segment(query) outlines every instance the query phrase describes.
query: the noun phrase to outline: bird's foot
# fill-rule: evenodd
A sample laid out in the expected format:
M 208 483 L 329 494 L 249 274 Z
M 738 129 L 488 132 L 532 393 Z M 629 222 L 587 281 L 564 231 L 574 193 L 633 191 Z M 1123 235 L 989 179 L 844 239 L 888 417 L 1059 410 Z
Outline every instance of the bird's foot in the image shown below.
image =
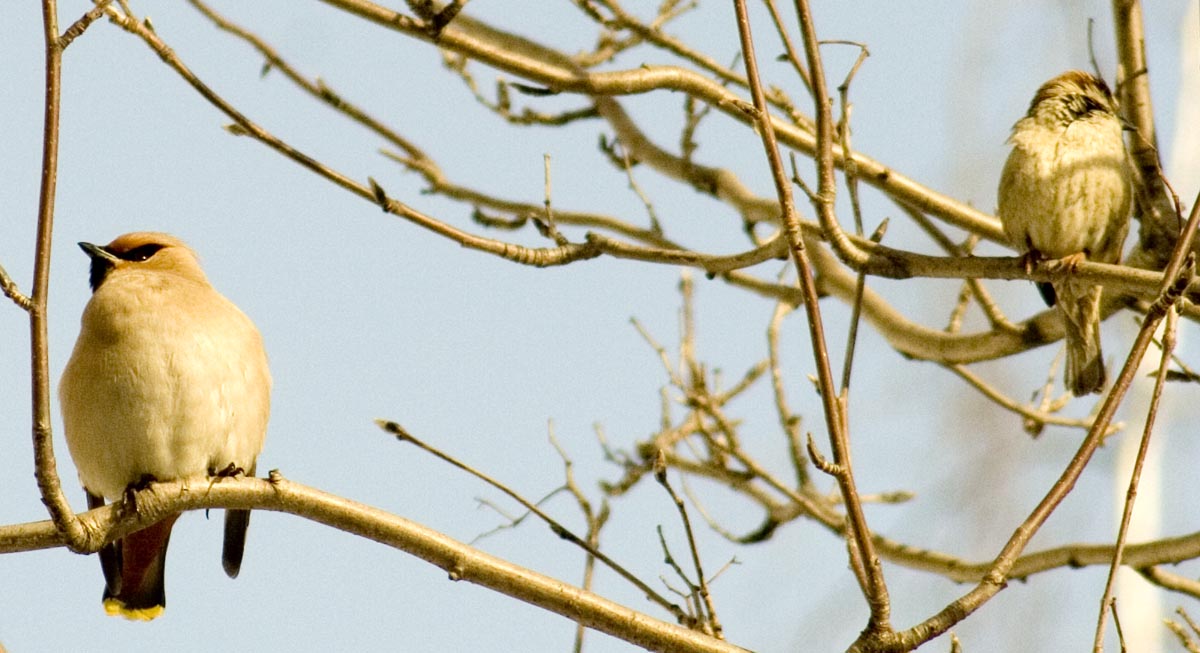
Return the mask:
M 1075 273 L 1079 265 L 1087 260 L 1088 257 L 1086 252 L 1078 252 L 1061 258 L 1057 262 L 1056 268 L 1067 274 L 1071 274 Z
M 1033 271 L 1037 264 L 1045 259 L 1044 255 L 1037 250 L 1031 248 L 1020 257 L 1024 271 L 1027 276 L 1032 274 Z
M 218 483 L 223 479 L 234 478 L 247 475 L 246 470 L 232 462 L 222 468 L 209 467 L 208 472 L 209 477 L 208 492 Z M 205 513 L 207 519 L 208 511 L 206 508 Z
M 209 490 L 223 479 L 228 479 L 247 476 L 246 470 L 235 463 L 231 462 L 223 468 L 210 467 L 208 470 L 209 480 L 208 486 Z
M 221 469 L 211 468 L 208 470 L 209 476 L 218 481 L 223 478 L 234 478 L 247 475 L 245 469 L 231 462 L 225 467 Z
M 145 474 L 136 481 L 125 488 L 123 503 L 130 510 L 136 514 L 138 510 L 136 497 L 138 492 L 147 489 L 152 483 L 157 482 L 156 478 L 149 474 Z

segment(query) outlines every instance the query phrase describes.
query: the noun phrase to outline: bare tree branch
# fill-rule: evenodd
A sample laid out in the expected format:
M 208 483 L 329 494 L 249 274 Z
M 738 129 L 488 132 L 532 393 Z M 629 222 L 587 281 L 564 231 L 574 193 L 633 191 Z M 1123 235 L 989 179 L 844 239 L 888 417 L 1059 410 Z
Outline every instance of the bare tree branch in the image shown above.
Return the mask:
M 85 548 L 94 551 L 106 543 L 151 524 L 174 512 L 210 508 L 269 510 L 288 513 L 399 549 L 446 570 L 450 580 L 470 582 L 505 594 L 651 650 L 668 652 L 681 650 L 732 653 L 744 651 L 706 635 L 641 614 L 573 586 L 494 557 L 406 519 L 284 479 L 277 471 L 267 479 L 247 478 L 223 479 L 199 489 L 187 482 L 155 483 L 135 494 L 137 511 L 128 510 L 127 503 L 112 504 L 79 515 L 80 526 L 90 535 Z M 64 545 L 64 538 L 49 521 L 0 527 L 0 552 L 30 551 Z

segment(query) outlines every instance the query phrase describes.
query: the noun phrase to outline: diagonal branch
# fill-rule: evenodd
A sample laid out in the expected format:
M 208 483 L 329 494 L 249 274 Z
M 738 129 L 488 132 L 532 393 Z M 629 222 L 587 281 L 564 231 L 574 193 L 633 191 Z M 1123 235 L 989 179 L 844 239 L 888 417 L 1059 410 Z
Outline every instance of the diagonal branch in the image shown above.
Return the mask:
M 459 53 L 559 92 L 573 92 L 593 96 L 603 115 L 613 96 L 638 94 L 656 91 L 681 91 L 697 97 L 738 121 L 751 126 L 757 119 L 749 103 L 717 82 L 692 71 L 672 66 L 645 66 L 634 69 L 592 74 L 580 68 L 565 55 L 520 36 L 500 31 L 461 13 L 439 36 L 437 46 Z M 948 222 L 1000 243 L 1007 242 L 996 219 L 947 196 L 935 192 L 881 163 L 859 153 L 848 154 L 853 158 L 863 181 L 902 201 Z M 432 41 L 420 21 L 366 0 L 321 0 L 327 4 L 389 29 L 426 41 Z M 816 151 L 817 141 L 813 134 L 779 118 L 763 113 L 763 119 L 770 121 L 780 143 L 812 155 Z M 834 143 L 833 158 L 836 165 L 843 165 L 846 154 Z
M 780 204 L 791 255 L 799 276 L 818 378 L 818 383 L 828 435 L 833 451 L 835 468 L 840 471 L 835 476 L 847 511 L 848 531 L 852 560 L 861 560 L 862 572 L 859 581 L 871 613 L 865 634 L 890 631 L 889 619 L 890 608 L 881 565 L 875 553 L 851 469 L 846 405 L 840 401 L 832 375 L 813 270 L 797 218 L 790 183 L 783 164 L 759 79 L 749 20 L 744 0 L 735 0 L 739 35 L 764 149 L 770 166 Z M 806 4 L 802 0 L 797 4 L 817 109 L 817 152 L 820 200 L 817 209 L 832 216 L 834 195 L 832 121 L 827 101 L 824 76 L 812 23 Z

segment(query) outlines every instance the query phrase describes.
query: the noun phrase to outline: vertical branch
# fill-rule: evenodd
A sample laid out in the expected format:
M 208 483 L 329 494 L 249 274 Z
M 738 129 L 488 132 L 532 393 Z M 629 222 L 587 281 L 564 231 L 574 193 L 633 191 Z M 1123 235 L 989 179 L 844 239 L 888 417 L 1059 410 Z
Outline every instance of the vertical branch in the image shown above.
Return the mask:
M 871 613 L 867 628 L 859 640 L 890 631 L 890 607 L 887 587 L 854 481 L 849 443 L 848 422 L 844 404 L 840 404 L 841 419 L 837 429 L 831 429 L 830 436 L 834 462 L 843 468 L 837 478 L 846 507 L 850 545 L 856 548 L 864 566 L 867 582 L 864 592 Z M 814 156 L 817 165 L 818 187 L 814 204 L 819 212 L 822 225 L 838 225 L 834 212 L 835 186 L 833 147 L 833 120 L 821 56 L 810 9 L 807 0 L 796 0 L 796 8 L 812 83 L 817 124 L 817 146 Z M 806 300 L 816 306 L 816 299 L 806 287 Z M 824 374 L 828 375 L 828 361 L 826 357 Z M 831 377 L 827 392 L 833 392 Z
M 32 294 L 29 310 L 31 338 L 32 428 L 36 480 L 44 503 L 56 527 L 65 535 L 68 545 L 73 549 L 81 549 L 85 534 L 63 493 L 57 472 L 52 440 L 48 351 L 47 308 L 58 151 L 62 53 L 65 46 L 58 34 L 57 8 L 55 0 L 42 0 L 45 49 L 45 96 L 42 165 Z
M 839 398 L 844 408 L 848 411 L 849 389 L 861 316 L 863 296 L 865 288 L 865 270 L 860 270 L 857 275 L 856 285 L 844 359 L 840 393 Z M 851 107 L 848 99 L 849 87 L 852 79 L 869 54 L 866 46 L 860 46 L 860 54 L 844 81 L 839 87 L 841 114 L 837 127 L 839 144 L 843 152 L 851 151 L 849 126 Z M 844 175 L 854 218 L 856 235 L 863 236 L 862 214 L 858 191 L 857 164 L 849 158 L 844 165 Z M 881 240 L 886 229 L 886 219 L 872 238 L 876 243 Z
M 771 14 L 772 20 L 784 46 L 786 58 L 811 94 L 812 90 L 812 82 L 808 73 L 801 62 L 789 36 L 781 14 L 774 0 L 767 0 L 766 5 Z
M 1145 50 L 1145 27 L 1140 0 L 1113 0 L 1113 18 L 1119 64 L 1117 92 L 1123 117 L 1135 127 L 1129 142 L 1129 151 L 1136 173 L 1136 211 L 1140 213 L 1140 246 L 1134 249 L 1133 259 L 1148 258 L 1130 261 L 1149 269 L 1161 269 L 1178 235 L 1178 214 L 1162 174 L 1149 85 L 1148 67 Z
M 865 563 L 865 573 L 860 582 L 871 613 L 864 636 L 872 636 L 891 630 L 889 622 L 890 608 L 881 566 L 873 546 L 851 470 L 846 418 L 833 380 L 813 273 L 795 210 L 794 200 L 779 151 L 758 72 L 745 0 L 735 0 L 739 35 L 759 129 L 781 206 L 784 226 L 794 263 L 798 271 L 814 355 L 824 415 L 835 462 L 843 471 L 835 476 L 846 507 L 850 546 Z M 832 150 L 833 144 L 832 125 L 823 72 L 807 4 L 800 0 L 798 5 L 817 111 L 817 153 L 819 180 L 819 210 L 831 212 L 835 192 Z
M 781 428 L 788 438 L 790 456 L 796 477 L 796 488 L 802 488 L 809 486 L 810 482 L 800 429 L 800 418 L 792 412 L 787 402 L 783 382 L 783 375 L 780 362 L 779 333 L 784 317 L 795 308 L 789 304 L 780 300 L 776 305 L 767 330 L 768 363 L 775 405 Z

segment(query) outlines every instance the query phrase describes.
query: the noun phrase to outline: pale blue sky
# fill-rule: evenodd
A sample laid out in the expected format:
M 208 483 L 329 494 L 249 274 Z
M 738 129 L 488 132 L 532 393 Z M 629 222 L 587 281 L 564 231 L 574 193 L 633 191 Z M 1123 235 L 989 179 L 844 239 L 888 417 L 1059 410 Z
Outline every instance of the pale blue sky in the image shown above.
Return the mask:
M 561 464 L 545 437 L 549 419 L 595 499 L 595 481 L 620 473 L 602 462 L 591 425 L 601 423 L 614 445 L 628 447 L 657 428 L 662 370 L 628 320 L 634 315 L 668 347 L 676 341 L 678 269 L 606 258 L 548 271 L 526 268 L 460 248 L 339 189 L 254 142 L 223 131 L 228 120 L 200 98 L 137 39 L 102 21 L 69 48 L 65 56 L 61 159 L 51 298 L 51 362 L 55 383 L 72 347 L 87 294 L 86 259 L 74 245 L 137 230 L 171 231 L 195 247 L 213 284 L 255 320 L 264 334 L 276 382 L 271 427 L 258 470 L 278 469 L 291 479 L 394 512 L 466 541 L 500 522 L 474 500 L 499 494 L 380 432 L 371 421 L 383 416 L 538 498 L 561 483 Z M 466 583 L 449 583 L 441 571 L 397 551 L 292 517 L 260 512 L 254 515 L 242 576 L 230 582 L 219 565 L 220 520 L 192 512 L 176 525 L 168 558 L 166 615 L 148 626 L 105 617 L 100 605 L 102 582 L 98 560 L 59 550 L 0 556 L 0 642 L 11 651 L 199 651 L 228 646 L 265 650 L 568 651 L 573 623 Z M 816 2 L 820 37 L 864 41 L 873 53 L 854 84 L 856 146 L 925 184 L 991 212 L 1008 129 L 1040 82 L 1067 68 L 1087 68 L 1086 17 L 1097 18 L 1097 57 L 1110 79 L 1115 69 L 1107 3 L 877 2 Z M 1052 428 L 1037 442 L 1020 432 L 1019 421 L 972 394 L 934 365 L 906 362 L 867 330 L 860 343 L 853 429 L 855 460 L 864 493 L 909 488 L 921 497 L 907 507 L 869 507 L 871 524 L 889 536 L 976 559 L 988 558 L 1056 476 L 1081 435 Z M 607 212 L 644 225 L 642 205 L 594 147 L 604 125 L 586 121 L 567 130 L 508 128 L 476 104 L 430 48 L 312 2 L 224 2 L 213 6 L 258 32 L 292 61 L 416 141 L 455 179 L 531 203 L 542 199 L 542 154 L 553 156 L 555 206 Z M 851 641 L 866 619 L 839 542 L 812 524 L 796 523 L 765 545 L 736 548 L 701 528 L 708 568 L 738 559 L 713 588 L 729 640 L 761 651 L 834 650 Z M 300 93 L 277 73 L 260 80 L 261 58 L 182 2 L 132 2 L 197 74 L 268 130 L 358 180 L 373 176 L 396 198 L 472 232 L 468 208 L 420 194 L 422 183 L 375 152 L 383 144 Z M 42 62 L 38 3 L 11 3 L 0 43 L 0 261 L 26 291 L 31 282 L 41 134 Z M 1057 572 L 1009 588 L 958 630 L 972 651 L 1079 649 L 1090 637 L 1104 572 Z M 6 304 L 0 312 L 0 524 L 45 519 L 33 479 L 29 440 L 27 322 L 24 313 Z M 770 303 L 698 277 L 699 355 L 731 380 L 764 355 Z M 640 167 L 637 174 L 672 237 L 711 252 L 732 252 L 745 246 L 733 213 Z M 649 484 L 616 504 L 602 544 L 647 580 L 665 573 L 653 528 L 680 533 L 667 497 Z M 1105 449 L 1034 546 L 1104 539 L 1111 535 L 1111 448 Z M 475 1 L 472 13 L 575 52 L 594 40 L 568 3 Z M 1173 138 L 1183 2 L 1148 5 L 1148 47 L 1164 150 Z M 583 557 L 539 526 L 530 523 L 481 542 L 490 552 L 571 582 L 579 580 Z M 1163 487 L 1176 490 L 1163 521 L 1168 534 L 1195 530 L 1194 464 L 1194 427 L 1167 419 L 1159 444 L 1172 447 Z M 756 192 L 771 193 L 757 137 L 718 118 L 701 131 L 700 161 L 732 167 Z M 908 627 L 965 590 L 946 581 L 887 565 L 897 627 Z M 712 2 L 671 29 L 722 62 L 738 49 L 729 3 Z M 812 430 L 821 423 L 805 377 L 812 369 L 802 317 L 796 314 L 783 334 L 792 401 Z M 778 460 L 784 450 L 765 384 L 734 408 L 751 449 Z M 940 327 L 948 310 L 947 282 L 873 282 L 906 310 Z M 981 370 L 1016 393 L 1056 350 L 1045 348 Z M 626 106 L 649 125 L 676 125 L 682 98 L 661 92 L 630 99 Z M 706 504 L 736 531 L 750 530 L 760 517 L 751 507 L 701 484 Z M 1020 318 L 1040 308 L 1032 287 L 995 283 L 1006 308 Z M 618 601 L 663 618 L 632 589 L 601 570 L 596 589 Z M 765 69 L 800 97 L 764 27 L 758 45 Z M 60 473 L 77 510 L 85 504 L 60 432 L 55 432 Z M 1105 323 L 1109 360 L 1128 346 L 1130 318 L 1125 314 Z M 830 79 L 839 81 L 856 53 L 845 46 L 826 46 Z M 826 301 L 831 342 L 840 353 L 846 310 Z M 896 211 L 869 194 L 868 229 Z M 592 633 L 589 651 L 627 651 L 630 645 Z M 579 525 L 573 505 L 563 497 L 548 506 L 569 525 Z M 91 5 L 61 1 L 64 26 Z M 655 52 L 622 59 L 626 66 L 669 61 Z M 919 243 L 893 218 L 892 244 Z M 535 234 L 484 234 L 540 245 Z M 678 143 L 669 127 L 657 131 L 662 144 Z M 657 2 L 627 2 L 643 14 Z M 1029 631 L 1014 642 L 1014 623 Z

